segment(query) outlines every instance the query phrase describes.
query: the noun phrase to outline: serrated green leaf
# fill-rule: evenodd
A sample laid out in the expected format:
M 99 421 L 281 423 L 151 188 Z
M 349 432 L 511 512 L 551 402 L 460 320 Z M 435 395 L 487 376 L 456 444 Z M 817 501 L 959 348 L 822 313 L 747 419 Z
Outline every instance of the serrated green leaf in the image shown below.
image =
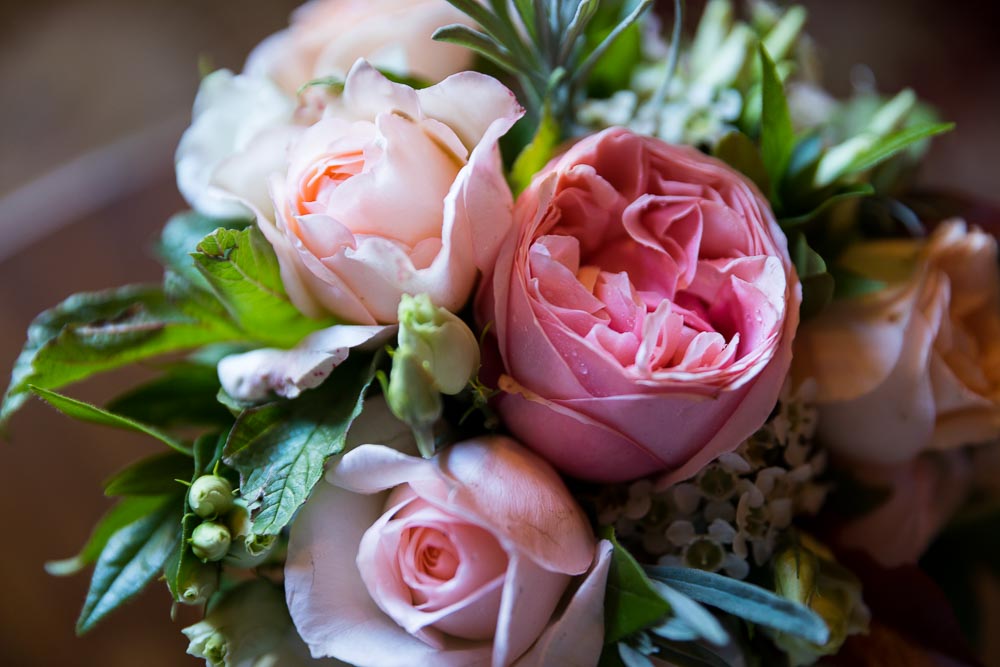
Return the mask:
M 534 175 L 540 171 L 552 157 L 561 137 L 561 131 L 559 125 L 546 105 L 543 111 L 537 130 L 531 142 L 521 152 L 516 159 L 511 170 L 510 179 L 515 196 L 528 187 Z
M 826 643 L 829 637 L 829 630 L 821 617 L 807 607 L 781 597 L 761 587 L 725 576 L 691 568 L 655 567 L 644 568 L 649 575 L 693 599 L 755 624 L 771 628 L 806 640 L 821 645 Z
M 59 411 L 72 418 L 91 423 L 118 428 L 144 434 L 154 438 L 165 444 L 176 451 L 190 456 L 192 450 L 169 435 L 155 428 L 112 413 L 92 405 L 33 385 L 29 385 L 30 391 Z
M 795 146 L 794 130 L 783 85 L 774 63 L 763 45 L 759 45 L 759 53 L 762 70 L 761 145 L 761 157 L 771 185 L 770 196 L 774 203 Z
M 77 633 L 83 635 L 111 612 L 138 594 L 148 582 L 161 572 L 164 564 L 180 538 L 180 515 L 175 498 L 168 498 L 159 509 L 130 523 L 116 531 L 107 542 L 97 562 L 83 609 L 77 623 Z
M 176 452 L 167 452 L 144 459 L 121 470 L 105 483 L 104 492 L 106 496 L 159 496 L 177 492 L 182 486 L 176 480 L 189 478 L 192 468 L 192 460 L 190 456 Z
M 282 347 L 291 347 L 313 331 L 331 326 L 336 322 L 330 320 L 320 321 L 307 318 L 294 306 L 286 293 L 281 279 L 279 265 L 273 249 L 256 226 L 239 231 L 220 229 L 203 239 L 192 256 L 198 268 L 211 285 L 217 296 L 241 328 L 257 341 Z
M 196 267 L 191 255 L 203 239 L 218 229 L 228 229 L 241 230 L 252 224 L 250 220 L 212 218 L 193 211 L 188 211 L 174 216 L 166 223 L 156 247 L 156 253 L 166 266 L 183 278 L 202 289 L 209 289 L 209 285 Z
M 734 131 L 725 135 L 717 144 L 714 151 L 715 156 L 743 174 L 755 183 L 762 193 L 770 193 L 770 180 L 759 150 L 755 143 L 746 135 L 738 131 Z
M 240 493 L 254 510 L 254 534 L 277 535 L 305 501 L 322 475 L 325 461 L 343 449 L 348 430 L 361 410 L 364 393 L 374 377 L 375 367 L 370 357 L 353 354 L 349 360 L 337 368 L 323 386 L 292 401 L 275 403 L 245 411 L 238 419 L 226 443 L 224 461 L 241 473 Z
M 789 247 L 798 275 L 802 288 L 803 298 L 800 310 L 801 319 L 805 320 L 815 316 L 832 300 L 834 291 L 834 281 L 822 257 L 810 247 L 804 234 L 796 233 L 789 238 Z
M 118 368 L 131 363 L 177 351 L 194 349 L 210 343 L 241 340 L 242 336 L 234 328 L 216 320 L 199 320 L 180 310 L 158 286 L 130 286 L 102 292 L 78 294 L 39 315 L 29 327 L 25 346 L 16 362 L 0 414 L 0 424 L 4 423 L 24 402 L 29 394 L 28 384 L 48 389 L 57 389 L 98 373 Z
M 612 530 L 608 529 L 602 536 L 612 542 L 614 549 L 608 575 L 608 580 L 605 598 L 605 644 L 612 644 L 635 632 L 645 629 L 658 622 L 671 612 L 671 606 L 657 592 L 652 583 L 630 553 L 618 543 Z
M 106 406 L 107 411 L 154 426 L 165 428 L 190 425 L 227 427 L 232 424 L 232 417 L 227 409 L 215 400 L 220 387 L 217 372 L 213 366 L 191 363 L 179 363 L 168 366 L 163 375 L 116 398 Z
M 111 536 L 120 529 L 149 514 L 163 505 L 166 500 L 162 497 L 129 497 L 121 500 L 108 511 L 94 527 L 88 540 L 77 555 L 67 559 L 46 562 L 45 571 L 52 576 L 69 576 L 77 573 L 97 560 Z

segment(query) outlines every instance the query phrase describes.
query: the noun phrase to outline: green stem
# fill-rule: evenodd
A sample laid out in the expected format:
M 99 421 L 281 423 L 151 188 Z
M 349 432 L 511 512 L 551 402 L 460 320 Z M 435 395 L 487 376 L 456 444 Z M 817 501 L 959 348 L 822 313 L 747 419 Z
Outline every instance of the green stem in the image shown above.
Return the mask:
M 658 117 L 665 101 L 677 69 L 681 44 L 684 10 L 684 0 L 674 0 L 675 14 L 670 46 L 665 74 L 651 102 L 651 107 L 654 113 L 653 118 Z

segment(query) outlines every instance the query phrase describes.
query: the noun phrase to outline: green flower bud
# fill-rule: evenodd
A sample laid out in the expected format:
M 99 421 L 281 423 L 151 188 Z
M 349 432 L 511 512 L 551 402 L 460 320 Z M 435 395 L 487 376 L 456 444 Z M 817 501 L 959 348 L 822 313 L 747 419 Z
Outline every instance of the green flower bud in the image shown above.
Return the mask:
M 220 632 L 213 632 L 205 641 L 202 650 L 203 656 L 208 664 L 213 665 L 224 665 L 228 649 L 225 637 Z
M 442 403 L 440 394 L 434 386 L 424 367 L 414 355 L 403 349 L 398 349 L 394 355 L 390 378 L 385 397 L 386 401 L 394 415 L 402 421 L 411 426 L 417 439 L 421 453 L 426 457 L 433 455 L 434 446 L 432 430 L 434 424 L 442 414 Z
M 184 581 L 179 582 L 178 589 L 178 601 L 184 604 L 193 605 L 200 605 L 206 603 L 211 596 L 218 590 L 219 570 L 217 566 L 208 566 L 195 564 Z
M 784 549 L 776 554 L 773 561 L 775 592 L 781 596 L 809 607 L 825 621 L 829 630 L 828 642 L 821 645 L 810 643 L 800 638 L 780 633 L 771 633 L 775 643 L 789 655 L 790 664 L 794 667 L 814 664 L 820 657 L 836 654 L 849 636 L 867 631 L 870 614 L 861 597 L 861 585 L 855 576 L 839 564 L 828 549 L 809 536 L 800 534 L 798 543 Z
M 286 648 L 289 640 L 301 643 L 292 625 L 281 588 L 268 581 L 257 579 L 241 583 L 219 595 L 203 620 L 183 629 L 183 634 L 189 639 L 188 654 L 205 659 L 210 667 L 221 665 L 286 665 L 300 663 L 288 659 Z
M 446 309 L 435 307 L 426 293 L 418 296 L 403 295 L 398 310 L 400 326 L 398 336 L 398 349 L 409 353 L 421 364 L 434 388 L 441 393 L 452 395 L 461 392 L 478 371 L 480 360 L 479 346 L 476 337 L 462 320 Z
M 211 522 L 205 522 L 195 527 L 190 541 L 193 553 L 204 561 L 217 561 L 222 559 L 228 551 L 231 541 L 230 531 L 222 524 Z
M 226 514 L 233 505 L 233 488 L 229 481 L 217 475 L 206 475 L 197 478 L 188 490 L 188 503 L 194 513 L 203 518 L 209 518 Z

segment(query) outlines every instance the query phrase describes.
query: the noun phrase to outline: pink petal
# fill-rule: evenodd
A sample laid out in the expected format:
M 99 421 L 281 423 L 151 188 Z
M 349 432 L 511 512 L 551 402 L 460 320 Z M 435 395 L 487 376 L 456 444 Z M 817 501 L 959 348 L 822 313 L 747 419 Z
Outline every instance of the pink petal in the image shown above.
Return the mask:
M 567 606 L 556 619 L 552 621 L 530 651 L 514 663 L 514 667 L 545 667 L 551 665 L 566 667 L 594 667 L 598 662 L 604 645 L 604 604 L 607 578 L 613 550 L 610 542 L 603 540 L 597 545 L 594 564 L 574 592 Z

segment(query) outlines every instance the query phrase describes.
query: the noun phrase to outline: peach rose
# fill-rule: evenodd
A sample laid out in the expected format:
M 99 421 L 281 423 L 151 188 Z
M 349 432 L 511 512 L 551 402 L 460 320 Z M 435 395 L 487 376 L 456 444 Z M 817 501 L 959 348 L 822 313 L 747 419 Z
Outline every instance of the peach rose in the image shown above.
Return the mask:
M 971 485 L 971 467 L 960 451 L 942 454 L 928 453 L 906 463 L 888 466 L 882 465 L 853 466 L 850 472 L 864 483 L 879 488 L 887 488 L 890 494 L 885 501 L 869 513 L 848 522 L 836 530 L 834 538 L 841 547 L 864 551 L 886 568 L 916 563 L 930 544 L 967 498 Z
M 614 128 L 580 141 L 542 171 L 515 204 L 516 230 L 502 249 L 492 281 L 485 284 L 477 315 L 482 326 L 492 321 L 505 373 L 500 382 L 499 411 L 513 434 L 568 474 L 597 481 L 619 481 L 667 470 L 663 483 L 688 477 L 719 455 L 734 449 L 762 425 L 774 407 L 789 366 L 801 290 L 781 232 L 766 201 L 747 179 L 722 163 L 693 150 Z
M 335 462 L 292 528 L 285 574 L 287 601 L 293 621 L 315 658 L 332 657 L 363 667 L 460 666 L 596 665 L 603 645 L 603 602 L 611 544 L 596 544 L 588 522 L 557 474 L 540 459 L 507 438 L 483 438 L 453 445 L 429 461 L 379 445 L 361 445 Z M 590 571 L 574 589 L 573 579 Z
M 502 171 L 497 141 L 523 113 L 512 92 L 491 77 L 469 71 L 420 91 L 388 80 L 364 61 L 358 61 L 348 76 L 342 96 L 332 101 L 319 121 L 301 130 L 291 144 L 285 164 L 271 179 L 272 207 L 255 209 L 259 226 L 277 253 L 285 286 L 294 303 L 307 315 L 332 314 L 345 321 L 360 324 L 395 323 L 401 294 L 428 294 L 433 304 L 455 312 L 465 304 L 480 269 L 491 266 L 511 220 L 512 199 Z
M 903 463 L 930 449 L 946 449 L 1000 438 L 1000 272 L 997 265 L 997 242 L 991 236 L 960 221 L 942 222 L 926 242 L 896 241 L 875 246 L 875 256 L 914 258 L 915 267 L 907 279 L 865 296 L 837 301 L 800 330 L 796 351 L 797 373 L 816 377 L 820 410 L 818 434 L 835 453 L 853 460 L 883 464 Z
M 434 82 L 471 67 L 474 53 L 469 49 L 431 40 L 436 28 L 455 23 L 470 24 L 467 17 L 444 0 L 314 0 L 300 7 L 293 15 L 290 27 L 264 40 L 249 56 L 244 70 L 250 75 L 269 78 L 292 95 L 306 82 L 329 76 L 344 77 L 358 58 L 366 58 L 375 66 L 397 74 L 407 75 Z

